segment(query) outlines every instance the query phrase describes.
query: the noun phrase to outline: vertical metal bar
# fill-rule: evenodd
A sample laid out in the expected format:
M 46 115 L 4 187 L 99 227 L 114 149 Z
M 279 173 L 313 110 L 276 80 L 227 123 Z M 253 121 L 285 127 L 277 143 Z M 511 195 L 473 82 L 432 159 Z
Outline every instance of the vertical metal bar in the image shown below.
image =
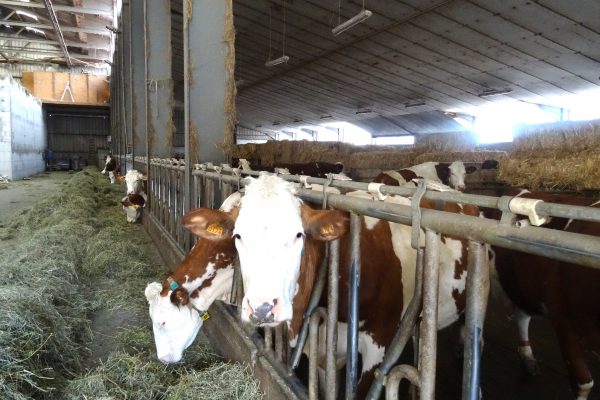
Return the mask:
M 185 161 L 184 192 L 184 203 L 183 212 L 184 214 L 194 207 L 195 198 L 192 198 L 192 177 L 193 165 L 196 160 L 191 147 L 190 112 L 190 87 L 192 83 L 190 65 L 191 65 L 189 41 L 189 23 L 193 15 L 194 8 L 184 5 L 183 10 L 183 54 L 184 76 L 184 157 Z M 197 181 L 194 176 L 194 183 Z
M 347 348 L 348 354 L 346 368 L 346 399 L 348 400 L 356 398 L 358 371 L 358 336 L 359 310 L 358 295 L 360 283 L 361 254 L 360 251 L 361 217 L 355 213 L 351 213 L 351 244 L 352 252 L 350 270 L 350 283 L 348 303 L 348 325 Z
M 310 318 L 309 331 L 309 400 L 318 400 L 319 396 L 319 386 L 318 371 L 319 351 L 318 353 L 319 345 L 319 326 L 322 320 L 327 320 L 327 311 L 323 308 L 320 307 L 315 310 Z
M 440 238 L 439 234 L 426 228 L 426 241 L 424 271 L 423 294 L 423 319 L 421 325 L 420 340 L 421 346 L 420 350 L 421 356 L 421 363 L 420 367 L 421 375 L 421 400 L 433 400 L 435 397 L 435 376 L 436 370 L 437 336 L 438 296 L 439 286 L 439 246 Z
M 463 379 L 462 394 L 462 400 L 479 400 L 480 373 L 480 364 L 482 344 L 482 335 L 487 305 L 487 296 L 489 292 L 489 269 L 486 260 L 486 249 L 484 245 L 473 241 L 468 241 L 469 251 L 468 266 L 466 288 L 467 295 L 466 308 L 466 335 L 464 347 Z
M 337 376 L 336 359 L 338 335 L 337 328 L 339 296 L 339 240 L 335 240 L 330 243 L 329 248 L 328 295 L 327 328 L 326 365 L 326 400 L 335 400 L 337 397 L 337 384 L 336 380 Z

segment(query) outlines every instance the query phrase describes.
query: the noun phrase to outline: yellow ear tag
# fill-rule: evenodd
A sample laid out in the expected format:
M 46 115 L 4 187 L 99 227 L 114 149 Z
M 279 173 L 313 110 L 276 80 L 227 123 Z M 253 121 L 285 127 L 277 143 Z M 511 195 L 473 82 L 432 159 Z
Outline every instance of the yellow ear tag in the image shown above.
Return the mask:
M 207 232 L 217 236 L 222 236 L 223 234 L 223 227 L 218 224 L 209 224 L 207 228 Z
M 334 233 L 334 225 L 333 227 L 332 223 L 321 228 L 321 233 L 324 235 L 329 235 Z
M 203 321 L 205 321 L 209 319 L 210 317 L 209 313 L 207 312 L 209 311 L 205 311 L 202 313 L 200 313 L 200 319 Z
M 132 204 L 132 206 L 134 209 L 138 209 L 139 207 L 140 206 L 136 204 Z

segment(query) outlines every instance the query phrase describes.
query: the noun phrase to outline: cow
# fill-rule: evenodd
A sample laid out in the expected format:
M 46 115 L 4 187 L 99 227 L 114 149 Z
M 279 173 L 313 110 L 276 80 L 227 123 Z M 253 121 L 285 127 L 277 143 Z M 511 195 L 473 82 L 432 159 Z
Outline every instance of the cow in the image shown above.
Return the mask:
M 571 383 L 578 400 L 586 400 L 593 386 L 593 380 L 584 356 L 584 346 L 600 352 L 600 302 L 597 297 L 600 292 L 600 270 L 493 246 L 495 254 L 495 276 L 504 292 L 516 308 L 514 315 L 519 334 L 518 352 L 528 372 L 532 374 L 537 373 L 537 363 L 534 357 L 527 329 L 532 315 L 548 315 L 557 336 L 562 356 L 565 362 Z M 548 202 L 600 208 L 600 203 L 586 197 L 552 194 L 510 188 L 503 194 L 518 197 L 538 199 Z M 596 236 L 600 236 L 600 222 L 577 221 L 553 217 L 543 225 L 548 228 Z M 500 219 L 501 213 L 497 210 L 484 209 L 486 217 Z
M 158 359 L 165 364 L 178 362 L 182 358 L 183 352 L 194 340 L 202 325 L 202 321 L 208 317 L 207 310 L 215 300 L 228 300 L 232 281 L 236 254 L 233 238 L 229 237 L 211 241 L 202 239 L 197 242 L 177 268 L 160 283 L 152 282 L 145 288 L 145 295 L 149 305 L 149 311 L 152 323 Z M 232 207 L 239 203 L 240 194 L 236 192 L 227 199 L 220 208 L 225 211 L 230 211 Z M 184 217 L 184 226 L 190 227 L 189 222 Z
M 206 209 L 191 210 L 187 217 L 194 225 L 192 231 L 202 239 L 219 240 L 233 236 L 238 253 L 245 292 L 241 309 L 241 320 L 259 326 L 273 326 L 286 321 L 291 328 L 296 316 L 304 314 L 317 270 L 323 259 L 325 242 L 340 238 L 340 265 L 348 265 L 350 256 L 349 213 L 337 210 L 314 210 L 296 196 L 294 186 L 276 176 L 264 175 L 249 182 L 239 207 L 229 212 Z M 373 379 L 375 370 L 381 362 L 402 315 L 414 292 L 416 252 L 411 246 L 411 227 L 369 217 L 361 217 L 361 283 L 359 291 L 360 320 L 359 347 L 363 362 L 358 389 L 359 398 L 363 398 Z M 440 282 L 438 328 L 443 328 L 456 321 L 464 310 L 468 244 L 463 240 L 442 234 L 440 242 Z M 449 203 L 438 204 L 424 199 L 420 206 L 478 217 L 478 207 Z M 343 327 L 347 310 L 348 286 L 349 278 L 347 268 L 340 268 L 339 326 Z M 385 201 L 409 206 L 411 200 L 390 195 Z M 352 197 L 371 198 L 367 193 L 353 191 Z
M 117 178 L 120 174 L 120 167 L 115 160 L 110 154 L 106 156 L 104 169 L 100 172 L 104 175 L 104 174 L 108 173 L 111 184 L 115 184 L 118 178 Z M 119 183 L 123 180 L 119 179 Z
M 141 215 L 142 209 L 145 208 L 146 199 L 142 195 L 136 194 L 129 194 L 121 200 L 122 207 L 126 214 L 127 218 L 127 222 L 133 223 L 137 221 Z
M 477 167 L 471 166 L 465 167 L 463 161 L 455 161 L 452 163 L 427 162 L 403 169 L 397 171 L 393 170 L 382 172 L 374 178 L 373 182 L 394 186 L 404 186 L 407 184 L 414 185 L 413 179 L 424 178 L 431 182 L 438 182 L 451 187 L 454 189 L 461 191 L 465 189 L 465 175 L 475 171 Z
M 331 163 L 321 162 L 291 163 L 279 163 L 274 167 L 255 165 L 251 165 L 249 161 L 245 159 L 239 159 L 239 167 L 243 170 L 249 171 L 253 170 L 271 172 L 282 171 L 294 175 L 307 175 L 313 177 L 325 178 L 329 174 L 344 175 L 344 167 L 342 162 Z
M 145 186 L 147 180 L 147 176 L 143 174 L 136 170 L 128 170 L 125 176 L 125 181 L 127 188 L 127 194 L 138 194 L 144 197 L 146 201 Z

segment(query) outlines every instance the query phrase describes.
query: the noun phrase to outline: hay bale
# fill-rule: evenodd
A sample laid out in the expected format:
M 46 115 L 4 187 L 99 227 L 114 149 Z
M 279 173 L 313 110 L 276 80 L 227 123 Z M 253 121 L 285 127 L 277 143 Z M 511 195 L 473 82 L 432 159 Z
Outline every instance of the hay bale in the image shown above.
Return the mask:
M 512 159 L 507 159 L 500 164 L 499 177 L 513 186 L 525 187 L 531 190 L 545 189 L 554 190 L 594 190 L 600 188 L 600 154 L 596 151 L 586 151 L 578 154 L 568 155 L 553 153 L 545 153 L 543 157 L 539 156 L 530 158 Z
M 539 152 L 545 156 L 551 154 L 570 153 L 570 154 L 588 151 L 598 151 L 600 148 L 600 120 L 588 121 L 562 122 L 548 124 L 534 125 L 523 125 L 518 127 L 514 135 L 512 157 L 524 158 L 533 157 Z
M 500 161 L 506 159 L 508 156 L 506 152 L 502 151 L 466 151 L 462 152 L 452 151 L 446 151 L 442 152 L 426 152 L 420 154 L 414 158 L 414 165 L 430 161 L 450 163 L 459 160 L 465 163 L 481 163 L 487 160 L 495 160 Z
M 478 139 L 476 134 L 472 132 L 459 131 L 461 132 L 452 132 L 429 134 L 415 135 L 415 148 L 422 151 L 437 152 L 452 151 L 456 152 L 471 151 L 476 147 Z
M 359 152 L 353 153 L 349 158 L 349 165 L 351 169 L 376 168 L 382 170 L 393 170 L 405 168 L 414 165 L 414 159 L 418 153 L 411 149 L 409 150 L 394 150 Z

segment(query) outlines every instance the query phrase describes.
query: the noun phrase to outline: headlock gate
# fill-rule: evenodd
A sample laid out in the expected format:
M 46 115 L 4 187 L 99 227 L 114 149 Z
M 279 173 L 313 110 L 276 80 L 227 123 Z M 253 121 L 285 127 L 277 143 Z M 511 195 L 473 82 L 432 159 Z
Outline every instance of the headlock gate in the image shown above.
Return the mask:
M 495 197 L 465 194 L 459 192 L 428 190 L 423 181 L 416 189 L 371 184 L 339 179 L 336 175 L 325 179 L 294 175 L 280 175 L 283 179 L 298 183 L 298 194 L 303 200 L 350 212 L 351 218 L 352 256 L 350 265 L 339 265 L 339 239 L 328 244 L 327 268 L 321 268 L 295 349 L 289 348 L 284 328 L 265 328 L 261 336 L 247 326 L 241 327 L 257 346 L 251 356 L 253 363 L 261 356 L 275 365 L 270 366 L 289 387 L 288 397 L 334 400 L 338 397 L 335 350 L 338 340 L 347 341 L 345 399 L 356 399 L 358 356 L 358 288 L 360 284 L 360 216 L 367 216 L 413 226 L 413 247 L 417 247 L 417 265 L 415 279 L 415 293 L 403 316 L 395 336 L 375 374 L 375 380 L 366 398 L 376 400 L 385 389 L 386 399 L 397 399 L 399 382 L 406 378 L 418 391 L 419 399 L 434 400 L 436 365 L 439 235 L 444 234 L 467 239 L 469 247 L 462 399 L 478 400 L 482 334 L 487 302 L 487 290 L 490 270 L 483 268 L 489 244 L 600 269 L 600 245 L 597 237 L 555 230 L 514 222 L 514 214 L 528 215 L 532 222 L 541 215 L 600 222 L 600 209 L 531 201 L 516 207 L 510 204 L 512 197 Z M 133 165 L 146 165 L 148 169 L 148 205 L 144 219 L 157 225 L 163 239 L 182 254 L 188 252 L 195 240 L 181 225 L 182 214 L 190 208 L 201 207 L 217 208 L 230 193 L 244 187 L 244 176 L 259 176 L 259 172 L 242 170 L 225 165 L 197 164 L 192 167 L 171 159 L 152 159 L 148 167 L 145 157 L 136 157 Z M 420 198 L 436 201 L 448 201 L 501 210 L 503 216 L 500 221 L 420 208 Z M 336 326 L 338 319 L 338 270 L 350 267 L 350 281 L 347 338 L 338 338 Z M 308 392 L 293 378 L 289 379 L 298 363 L 306 339 L 309 357 Z M 418 360 L 415 365 L 396 365 L 405 345 L 416 331 L 418 336 Z M 325 378 L 318 373 L 318 343 L 319 327 L 324 321 L 326 328 Z M 344 190 L 363 190 L 373 194 L 374 200 L 330 193 L 324 189 L 329 187 Z M 377 200 L 389 195 L 412 197 L 411 207 Z M 232 301 L 241 300 L 241 279 L 237 270 L 232 290 Z M 328 309 L 317 307 L 324 287 L 328 287 Z M 425 247 L 418 247 L 418 236 L 421 229 L 425 232 Z M 323 185 L 324 190 L 309 190 L 313 184 Z

